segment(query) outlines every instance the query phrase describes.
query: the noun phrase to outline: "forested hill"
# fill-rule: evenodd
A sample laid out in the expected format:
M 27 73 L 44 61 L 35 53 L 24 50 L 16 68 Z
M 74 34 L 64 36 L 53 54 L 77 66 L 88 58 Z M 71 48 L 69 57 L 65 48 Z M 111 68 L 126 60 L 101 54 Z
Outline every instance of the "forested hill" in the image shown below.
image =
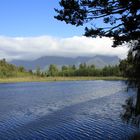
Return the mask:
M 30 61 L 20 60 L 14 60 L 9 63 L 16 65 L 17 66 L 24 66 L 27 70 L 32 69 L 30 70 L 34 70 L 38 67 L 42 68 L 40 69 L 45 69 L 49 67 L 50 64 L 54 64 L 61 67 L 63 65 L 74 65 L 79 66 L 79 64 L 84 63 L 86 63 L 88 65 L 94 65 L 98 68 L 103 68 L 104 66 L 111 65 L 111 66 L 114 65 L 119 64 L 119 58 L 115 56 L 106 56 L 96 55 L 98 56 L 90 57 L 78 57 L 74 58 L 68 57 L 52 56 L 47 56 L 41 57 L 35 60 Z
M 26 76 L 30 75 L 30 73 L 26 71 L 24 67 L 20 66 L 18 67 L 12 64 L 7 63 L 5 59 L 1 60 L 0 61 L 0 78 L 11 77 L 17 77 L 21 76 L 19 77 Z
M 122 74 L 122 72 L 120 70 L 121 67 L 118 66 L 123 66 L 123 64 L 124 61 L 121 62 L 122 65 L 108 66 L 103 67 L 105 68 L 97 68 L 93 65 L 88 66 L 86 63 L 81 64 L 77 67 L 74 65 L 70 65 L 68 66 L 64 65 L 60 68 L 58 68 L 58 66 L 54 64 L 49 65 L 49 68 L 44 71 L 42 71 L 38 66 L 34 72 L 31 71 L 33 70 L 28 70 L 28 71 L 22 66 L 16 66 L 12 64 L 7 63 L 5 59 L 1 60 L 0 61 L 0 78 L 17 77 L 26 77 L 30 76 L 47 77 L 58 77 L 68 77 L 91 76 L 99 76 L 97 77 L 104 76 L 121 76 Z

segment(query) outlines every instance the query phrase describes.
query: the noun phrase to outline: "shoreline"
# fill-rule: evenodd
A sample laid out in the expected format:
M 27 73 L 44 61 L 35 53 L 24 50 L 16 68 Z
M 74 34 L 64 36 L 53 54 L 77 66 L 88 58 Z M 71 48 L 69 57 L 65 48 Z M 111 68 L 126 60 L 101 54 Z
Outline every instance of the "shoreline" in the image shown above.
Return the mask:
M 48 82 L 63 81 L 83 81 L 88 80 L 86 81 L 91 80 L 127 80 L 126 78 L 114 76 L 102 77 L 41 77 L 32 76 L 28 77 L 18 77 L 4 78 L 0 78 L 0 83 L 12 83 L 27 82 Z

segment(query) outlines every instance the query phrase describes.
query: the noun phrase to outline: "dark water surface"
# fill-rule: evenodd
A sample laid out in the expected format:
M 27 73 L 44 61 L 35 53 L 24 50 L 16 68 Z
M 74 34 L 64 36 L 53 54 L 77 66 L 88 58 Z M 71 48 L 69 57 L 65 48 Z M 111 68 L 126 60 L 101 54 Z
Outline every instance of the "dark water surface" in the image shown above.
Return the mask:
M 121 81 L 97 81 L 80 81 L 58 82 L 48 82 L 44 83 L 40 82 L 30 83 L 18 83 L 0 84 L 0 140 L 39 140 L 101 140 L 124 140 L 133 134 L 138 131 L 138 128 L 132 125 L 126 123 L 121 120 L 120 115 L 122 111 L 122 105 L 128 97 L 135 93 L 131 92 L 133 91 L 126 92 L 126 87 L 125 82 Z

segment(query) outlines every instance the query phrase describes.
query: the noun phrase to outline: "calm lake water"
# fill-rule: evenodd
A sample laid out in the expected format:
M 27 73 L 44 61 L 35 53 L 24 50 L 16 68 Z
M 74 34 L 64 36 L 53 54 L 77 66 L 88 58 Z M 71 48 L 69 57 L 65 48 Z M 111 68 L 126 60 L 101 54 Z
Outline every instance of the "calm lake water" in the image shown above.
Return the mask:
M 79 81 L 57 82 L 50 82 L 18 83 L 0 84 L 0 140 L 44 140 L 42 139 L 49 140 L 124 140 L 139 130 L 134 126 L 122 121 L 120 117 L 121 112 L 123 111 L 122 106 L 125 102 L 126 99 L 134 94 L 132 91 L 126 92 L 126 87 L 125 82 L 121 81 L 104 81 L 101 80 L 97 81 Z

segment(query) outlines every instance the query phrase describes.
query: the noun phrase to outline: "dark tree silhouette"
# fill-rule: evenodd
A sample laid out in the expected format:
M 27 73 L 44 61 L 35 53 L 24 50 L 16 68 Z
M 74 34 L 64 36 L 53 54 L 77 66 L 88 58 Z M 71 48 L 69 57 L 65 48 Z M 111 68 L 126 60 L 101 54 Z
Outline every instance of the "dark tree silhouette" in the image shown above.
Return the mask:
M 114 46 L 115 47 L 124 43 L 129 43 L 128 46 L 130 46 L 133 57 L 133 68 L 130 75 L 127 75 L 130 79 L 134 81 L 135 85 L 139 86 L 140 88 L 140 0 L 61 0 L 59 5 L 63 8 L 59 10 L 57 9 L 54 10 L 58 13 L 58 15 L 54 17 L 59 20 L 64 21 L 67 23 L 78 26 L 83 25 L 86 23 L 91 23 L 93 26 L 90 28 L 86 27 L 85 30 L 85 35 L 89 37 L 94 37 L 98 36 L 103 37 L 101 36 L 112 37 L 114 41 L 113 47 Z M 96 27 L 94 24 L 98 18 L 99 19 L 103 22 L 103 27 Z
M 135 85 L 140 86 L 140 0 L 61 0 L 59 5 L 63 8 L 59 10 L 57 9 L 54 10 L 58 13 L 58 15 L 54 17 L 60 21 L 64 21 L 68 24 L 76 25 L 77 26 L 81 26 L 85 24 L 89 26 L 91 25 L 88 23 L 92 23 L 90 28 L 86 27 L 85 30 L 85 36 L 90 37 L 95 37 L 99 36 L 101 37 L 103 36 L 112 38 L 114 41 L 113 47 L 118 47 L 116 46 L 121 45 L 126 42 L 129 47 L 130 45 L 130 51 L 132 52 L 133 58 L 133 70 L 131 73 L 131 75 L 127 75 L 130 79 L 134 81 Z M 99 20 L 100 18 L 100 23 L 102 20 L 103 26 L 104 27 L 96 27 L 95 24 L 98 18 Z
M 103 37 L 101 36 L 112 37 L 114 41 L 113 47 L 114 46 L 115 47 L 124 43 L 130 43 L 127 45 L 129 45 L 131 49 L 130 50 L 133 54 L 133 70 L 130 75 L 127 75 L 130 79 L 134 81 L 135 85 L 140 86 L 140 0 L 61 0 L 59 5 L 63 8 L 59 10 L 57 9 L 54 10 L 58 13 L 58 15 L 54 17 L 59 20 L 64 21 L 67 23 L 78 26 L 83 25 L 86 23 L 92 23 L 93 26 L 90 28 L 86 27 L 85 30 L 85 35 L 89 37 L 94 37 L 98 36 Z M 96 27 L 94 24 L 98 18 L 99 19 L 104 23 L 103 27 Z
M 59 20 L 64 21 L 67 23 L 78 26 L 83 25 L 86 23 L 91 23 L 93 26 L 90 28 L 86 27 L 85 30 L 85 35 L 89 37 L 104 36 L 109 37 L 113 37 L 114 41 L 114 47 L 118 45 L 120 45 L 125 42 L 129 42 L 135 40 L 139 40 L 140 34 L 140 0 L 61 0 L 59 5 L 63 8 L 61 10 L 55 9 L 55 10 L 58 14 L 58 15 L 54 17 Z M 101 19 L 104 24 L 104 27 L 96 27 L 95 23 L 97 19 Z
M 55 16 L 55 18 L 61 21 L 65 21 L 67 24 L 71 24 L 77 26 L 81 26 L 85 25 L 85 33 L 84 35 L 88 37 L 96 37 L 98 36 L 103 37 L 101 36 L 109 37 L 113 39 L 113 47 L 116 47 L 125 43 L 130 47 L 130 52 L 132 55 L 132 59 L 131 63 L 128 63 L 132 66 L 131 68 L 131 72 L 130 72 L 125 76 L 129 77 L 129 81 L 134 84 L 137 88 L 137 99 L 135 111 L 135 115 L 139 115 L 140 113 L 140 0 L 61 0 L 59 3 L 62 8 L 63 9 L 55 9 L 56 13 L 57 11 L 57 16 Z M 96 26 L 96 23 L 99 19 L 103 26 Z

